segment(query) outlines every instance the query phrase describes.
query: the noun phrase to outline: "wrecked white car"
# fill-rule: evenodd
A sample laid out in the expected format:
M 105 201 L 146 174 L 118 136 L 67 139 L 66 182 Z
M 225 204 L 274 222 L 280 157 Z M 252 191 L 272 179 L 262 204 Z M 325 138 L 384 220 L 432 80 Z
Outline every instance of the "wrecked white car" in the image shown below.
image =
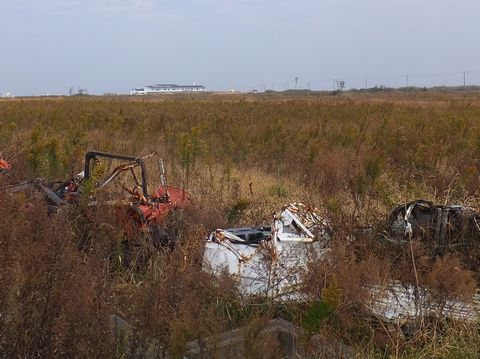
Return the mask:
M 237 276 L 242 291 L 247 294 L 267 295 L 276 298 L 294 296 L 298 294 L 297 287 L 300 283 L 300 270 L 305 269 L 308 257 L 312 255 L 319 255 L 326 250 L 333 233 L 332 225 L 329 219 L 316 208 L 300 203 L 291 203 L 275 214 L 271 226 L 243 228 L 218 229 L 209 235 L 204 252 L 203 265 L 204 270 L 217 274 L 225 271 L 229 274 Z

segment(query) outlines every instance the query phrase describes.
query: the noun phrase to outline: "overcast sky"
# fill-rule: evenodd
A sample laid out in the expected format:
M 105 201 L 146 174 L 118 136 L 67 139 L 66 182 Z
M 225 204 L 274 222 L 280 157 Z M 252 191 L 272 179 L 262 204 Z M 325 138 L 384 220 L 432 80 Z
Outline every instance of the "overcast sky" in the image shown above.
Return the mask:
M 467 83 L 480 82 L 480 59 L 480 1 L 475 0 L 163 0 L 0 0 L 0 92 L 11 92 L 16 95 L 67 93 L 71 86 L 86 88 L 92 93 L 117 92 L 126 93 L 132 88 L 156 83 L 201 84 L 212 90 L 276 88 L 294 87 L 294 78 L 298 76 L 298 88 L 332 88 L 332 79 L 344 79 L 348 87 L 363 87 L 367 76 L 368 86 L 379 84 L 402 86 L 406 81 L 406 73 L 412 85 L 449 84 L 463 84 L 463 71 L 468 71 Z

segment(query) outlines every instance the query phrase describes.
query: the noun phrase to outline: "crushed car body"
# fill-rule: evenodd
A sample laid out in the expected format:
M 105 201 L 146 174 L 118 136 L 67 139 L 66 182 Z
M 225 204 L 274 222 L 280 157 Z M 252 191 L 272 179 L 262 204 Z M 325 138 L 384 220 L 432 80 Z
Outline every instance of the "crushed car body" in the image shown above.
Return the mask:
M 273 297 L 289 297 L 297 295 L 300 282 L 300 270 L 305 269 L 308 257 L 312 255 L 320 255 L 326 250 L 333 234 L 331 221 L 316 208 L 300 203 L 291 203 L 276 213 L 270 226 L 242 228 L 218 229 L 209 235 L 206 243 L 203 260 L 203 269 L 212 273 L 219 274 L 225 271 L 229 274 L 234 275 L 239 281 L 240 289 L 247 294 L 267 295 Z
M 428 241 L 432 241 L 437 248 L 445 248 L 466 243 L 472 237 L 480 239 L 480 213 L 472 208 L 459 205 L 435 205 L 431 202 L 423 200 L 417 200 L 412 202 L 403 204 L 396 207 L 391 213 L 387 221 L 387 226 L 388 238 L 393 241 L 400 242 L 413 238 L 421 238 Z

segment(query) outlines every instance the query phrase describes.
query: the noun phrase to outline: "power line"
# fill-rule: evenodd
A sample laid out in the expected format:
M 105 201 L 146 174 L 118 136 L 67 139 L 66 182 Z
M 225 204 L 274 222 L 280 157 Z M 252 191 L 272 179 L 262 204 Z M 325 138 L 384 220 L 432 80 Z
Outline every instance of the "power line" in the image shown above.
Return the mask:
M 450 73 L 446 73 L 428 74 L 417 74 L 411 75 L 411 77 L 416 78 L 435 77 L 441 77 L 452 76 L 456 76 L 462 73 L 463 72 L 452 72 Z
M 428 86 L 454 86 L 455 83 L 465 89 L 467 85 L 468 75 L 474 75 L 478 78 L 480 71 L 473 70 L 469 71 L 464 71 L 437 73 L 423 73 L 400 75 L 401 74 L 391 75 L 369 75 L 361 77 L 355 77 L 333 76 L 329 78 L 321 78 L 314 81 L 321 88 L 328 88 L 329 82 L 333 91 L 338 90 L 338 83 L 341 82 L 347 85 L 347 88 L 363 88 L 367 89 L 371 86 L 390 87 L 395 88 L 402 87 L 402 83 L 406 85 L 406 90 L 408 94 L 410 85 L 423 87 Z M 423 82 L 419 79 L 428 79 L 445 79 L 446 82 L 434 80 Z M 298 77 L 294 77 L 294 87 L 298 90 Z M 283 86 L 289 89 L 290 87 L 289 81 L 283 82 Z M 264 82 L 259 85 L 265 91 L 267 86 Z M 275 89 L 276 82 L 271 82 L 271 88 Z M 310 81 L 307 81 L 307 88 L 311 89 Z M 375 84 L 376 81 L 383 81 L 378 83 Z M 456 81 L 454 76 L 458 76 Z M 382 83 L 384 80 L 387 83 Z M 478 84 L 480 85 L 480 80 Z

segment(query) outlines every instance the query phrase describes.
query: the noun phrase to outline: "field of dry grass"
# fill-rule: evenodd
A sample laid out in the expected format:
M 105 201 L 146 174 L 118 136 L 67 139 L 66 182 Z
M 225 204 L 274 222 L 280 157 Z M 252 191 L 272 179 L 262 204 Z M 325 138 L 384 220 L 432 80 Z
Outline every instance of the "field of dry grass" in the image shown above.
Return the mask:
M 28 178 L 63 179 L 82 170 L 83 154 L 90 149 L 140 155 L 158 151 L 166 163 L 169 183 L 187 189 L 195 204 L 178 227 L 179 242 L 173 252 L 156 250 L 142 268 L 124 267 L 115 259 L 122 255 L 122 231 L 106 224 L 109 218 L 100 218 L 88 227 L 67 210 L 52 219 L 41 206 L 30 212 L 19 211 L 26 198 L 0 194 L 0 354 L 9 357 L 109 357 L 125 355 L 110 335 L 109 316 L 114 313 L 130 321 L 135 329 L 135 343 L 139 346 L 152 336 L 178 356 L 184 350 L 186 342 L 273 317 L 283 317 L 328 338 L 332 336 L 353 347 L 361 358 L 479 357 L 480 337 L 477 326 L 436 320 L 416 326 L 409 337 L 395 338 L 379 323 L 357 309 L 363 283 L 375 280 L 400 279 L 413 282 L 412 259 L 408 250 L 387 245 L 368 235 L 353 242 L 345 240 L 355 227 L 369 225 L 378 226 L 395 205 L 420 198 L 440 203 L 458 203 L 480 208 L 480 93 L 452 94 L 423 92 L 414 94 L 315 94 L 217 95 L 116 98 L 89 97 L 1 100 L 0 105 L 0 152 L 15 170 L 0 176 L 1 185 Z M 309 302 L 282 305 L 258 298 L 243 298 L 229 278 L 214 278 L 201 271 L 198 264 L 205 236 L 214 228 L 268 224 L 274 211 L 290 201 L 304 201 L 324 209 L 336 227 L 333 261 L 313 263 L 307 276 Z M 420 283 L 441 290 L 444 295 L 471 296 L 473 279 L 478 277 L 473 258 L 454 252 L 444 258 L 434 257 L 425 245 L 417 244 L 414 251 Z M 158 184 L 158 174 L 150 173 L 150 181 Z M 318 303 L 328 303 L 319 311 Z

